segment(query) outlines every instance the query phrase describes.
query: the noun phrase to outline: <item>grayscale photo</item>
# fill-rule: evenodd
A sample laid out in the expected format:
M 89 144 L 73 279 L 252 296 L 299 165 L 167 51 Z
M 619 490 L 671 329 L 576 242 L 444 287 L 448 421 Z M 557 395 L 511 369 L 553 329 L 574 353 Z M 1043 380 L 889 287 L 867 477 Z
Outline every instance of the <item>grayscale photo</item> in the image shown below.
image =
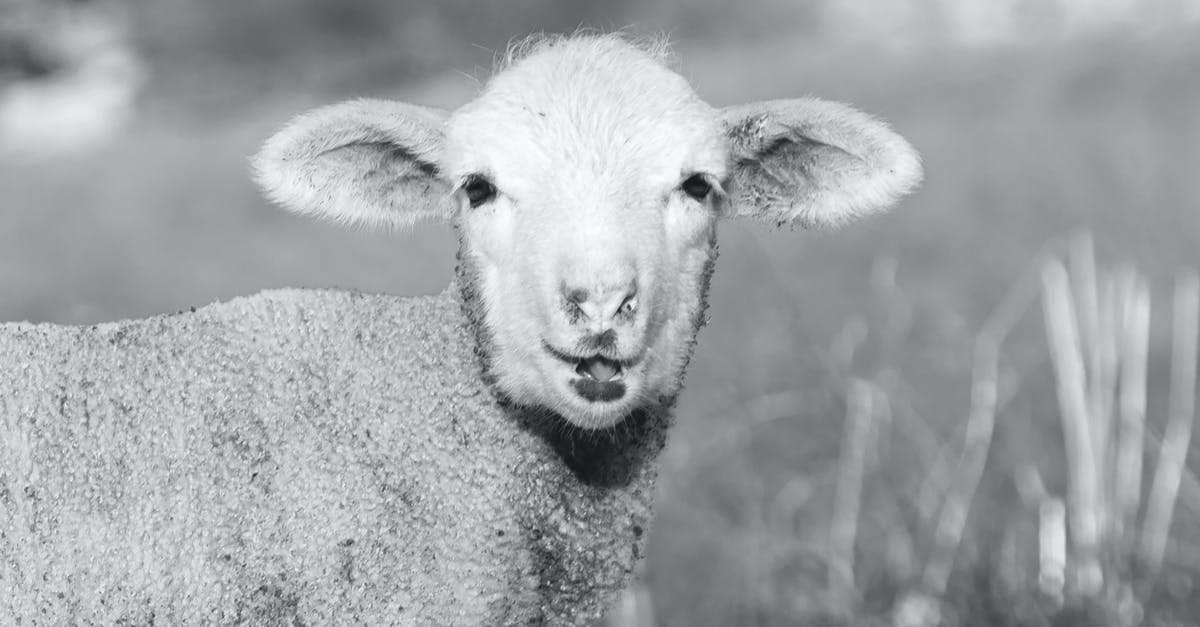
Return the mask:
M 1195 434 L 1200 333 L 1200 4 L 1193 0 L 517 0 L 0 0 L 0 626 L 477 626 L 1180 627 L 1200 624 L 1200 434 Z

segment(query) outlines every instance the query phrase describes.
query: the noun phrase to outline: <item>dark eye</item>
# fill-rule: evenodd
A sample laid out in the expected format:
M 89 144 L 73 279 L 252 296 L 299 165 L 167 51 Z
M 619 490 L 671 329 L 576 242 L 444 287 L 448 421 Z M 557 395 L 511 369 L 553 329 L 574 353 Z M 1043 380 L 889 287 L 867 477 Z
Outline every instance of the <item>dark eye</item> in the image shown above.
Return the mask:
M 695 174 L 686 179 L 680 186 L 682 191 L 697 201 L 701 201 L 705 200 L 711 191 L 711 186 L 703 175 Z
M 476 208 L 485 203 L 490 202 L 496 195 L 496 189 L 493 184 L 484 177 L 480 175 L 469 175 L 463 184 L 462 188 L 466 194 L 471 208 Z

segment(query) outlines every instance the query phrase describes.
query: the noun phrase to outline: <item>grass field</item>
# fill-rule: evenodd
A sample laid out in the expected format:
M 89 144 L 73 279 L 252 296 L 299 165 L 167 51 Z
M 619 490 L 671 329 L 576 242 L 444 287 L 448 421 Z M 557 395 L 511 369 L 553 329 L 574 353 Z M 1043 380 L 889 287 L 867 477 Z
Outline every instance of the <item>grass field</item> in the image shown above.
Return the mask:
M 850 612 L 852 625 L 885 619 L 905 592 L 917 589 L 935 546 L 936 503 L 953 480 L 970 404 L 972 345 L 980 327 L 1047 242 L 1085 228 L 1093 234 L 1101 264 L 1134 263 L 1150 280 L 1154 311 L 1150 329 L 1149 424 L 1161 434 L 1169 376 L 1171 285 L 1176 269 L 1200 264 L 1200 40 L 1183 32 L 1150 44 L 1113 39 L 1037 49 L 890 54 L 868 49 L 823 49 L 786 35 L 732 44 L 679 43 L 684 73 L 715 104 L 808 94 L 844 100 L 887 119 L 924 154 L 926 185 L 890 216 L 835 232 L 772 231 L 750 224 L 724 224 L 708 325 L 690 373 L 659 492 L 659 519 L 651 538 L 645 578 L 658 625 L 787 625 L 818 614 Z M 151 93 L 139 122 L 111 145 L 42 165 L 0 164 L 0 318 L 83 323 L 171 311 L 276 286 L 338 286 L 406 294 L 438 291 L 451 275 L 455 242 L 448 228 L 432 224 L 407 235 L 344 231 L 285 215 L 261 201 L 247 178 L 246 158 L 289 115 L 320 102 L 369 93 L 450 107 L 469 96 L 474 84 L 454 71 L 392 84 L 386 71 L 343 77 L 312 67 L 294 89 L 234 84 L 197 95 L 177 85 L 168 95 Z M 1033 304 L 1003 348 L 1001 380 L 1012 398 L 1001 405 L 982 482 L 971 504 L 965 539 L 955 554 L 944 614 L 948 624 L 1046 624 L 1058 610 L 1037 600 L 1033 571 L 1011 570 L 1034 514 L 1021 504 L 1013 471 L 1036 464 L 1050 493 L 1063 496 L 1067 479 L 1052 369 L 1039 304 Z M 863 462 L 854 579 L 840 588 L 829 555 L 840 473 L 845 473 L 846 398 L 856 379 L 876 385 L 873 407 L 888 409 Z M 1172 533 L 1178 545 L 1146 612 L 1153 620 L 1197 621 L 1195 581 L 1200 572 L 1200 502 L 1181 500 Z M 938 450 L 951 458 L 938 467 Z

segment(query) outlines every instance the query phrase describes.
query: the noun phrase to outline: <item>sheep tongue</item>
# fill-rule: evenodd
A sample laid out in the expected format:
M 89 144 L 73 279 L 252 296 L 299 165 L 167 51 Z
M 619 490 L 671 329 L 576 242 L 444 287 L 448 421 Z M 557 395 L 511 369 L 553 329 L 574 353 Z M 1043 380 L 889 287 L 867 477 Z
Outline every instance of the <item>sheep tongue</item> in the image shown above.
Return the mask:
M 587 375 L 596 380 L 601 382 L 605 382 L 614 378 L 619 372 L 619 366 L 615 363 L 603 358 L 594 357 L 583 361 L 581 365 L 582 369 L 586 371 Z

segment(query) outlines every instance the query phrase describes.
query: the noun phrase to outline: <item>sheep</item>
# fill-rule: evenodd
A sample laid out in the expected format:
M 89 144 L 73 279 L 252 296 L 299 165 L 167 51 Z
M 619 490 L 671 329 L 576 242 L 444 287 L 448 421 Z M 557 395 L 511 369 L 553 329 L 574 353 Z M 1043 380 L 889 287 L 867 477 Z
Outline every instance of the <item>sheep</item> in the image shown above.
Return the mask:
M 303 113 L 270 138 L 254 160 L 255 177 L 269 199 L 289 210 L 341 222 L 402 228 L 424 218 L 449 221 L 461 240 L 455 280 L 437 297 L 402 297 L 333 290 L 273 290 L 177 314 L 85 327 L 5 323 L 0 332 L 0 622 L 7 624 L 589 624 L 601 617 L 638 570 L 651 520 L 656 469 L 705 307 L 720 218 L 748 217 L 774 223 L 824 227 L 885 210 L 919 183 L 922 168 L 913 148 L 885 125 L 847 106 L 810 98 L 763 102 L 719 109 L 704 103 L 669 65 L 666 47 L 608 34 L 541 38 L 514 51 L 474 100 L 453 112 L 391 101 L 355 100 Z

